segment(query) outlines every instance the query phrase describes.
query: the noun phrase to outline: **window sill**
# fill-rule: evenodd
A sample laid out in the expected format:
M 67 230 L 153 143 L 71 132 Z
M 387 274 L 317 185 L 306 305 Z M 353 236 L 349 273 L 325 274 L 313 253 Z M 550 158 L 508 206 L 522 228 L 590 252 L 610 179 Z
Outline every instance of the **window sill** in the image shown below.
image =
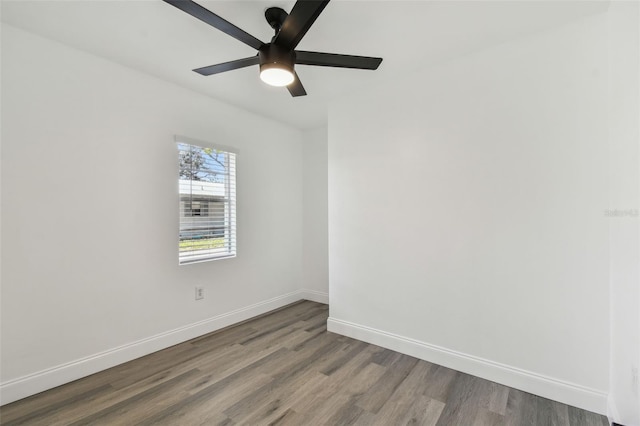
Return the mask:
M 194 256 L 194 257 L 184 261 L 179 261 L 179 266 L 190 265 L 190 264 L 201 263 L 219 260 L 235 258 L 237 254 L 233 253 L 235 254 L 221 255 L 213 257 L 209 255 Z

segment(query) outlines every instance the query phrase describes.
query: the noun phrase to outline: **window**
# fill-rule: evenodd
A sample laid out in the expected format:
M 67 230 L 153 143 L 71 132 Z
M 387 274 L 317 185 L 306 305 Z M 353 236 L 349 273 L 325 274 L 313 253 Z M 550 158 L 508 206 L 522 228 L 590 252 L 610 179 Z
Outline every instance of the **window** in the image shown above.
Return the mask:
M 179 235 L 179 265 L 202 261 L 236 256 L 236 195 L 235 190 L 236 154 L 182 138 L 176 138 L 179 162 L 179 204 L 180 212 Z

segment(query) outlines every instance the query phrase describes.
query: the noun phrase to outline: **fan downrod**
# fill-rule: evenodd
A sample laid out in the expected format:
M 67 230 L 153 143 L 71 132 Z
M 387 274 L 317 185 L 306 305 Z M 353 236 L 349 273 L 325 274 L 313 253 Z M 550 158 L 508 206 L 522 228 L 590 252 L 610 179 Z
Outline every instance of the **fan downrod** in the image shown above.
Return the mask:
M 289 14 L 281 8 L 277 7 L 270 7 L 265 10 L 265 17 L 270 26 L 277 32 L 281 29 L 282 25 Z

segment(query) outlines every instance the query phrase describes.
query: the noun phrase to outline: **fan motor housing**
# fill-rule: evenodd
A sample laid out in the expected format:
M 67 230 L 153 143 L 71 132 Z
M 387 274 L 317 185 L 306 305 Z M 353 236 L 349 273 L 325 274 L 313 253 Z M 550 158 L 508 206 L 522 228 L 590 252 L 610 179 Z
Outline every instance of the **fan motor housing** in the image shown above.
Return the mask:
M 258 53 L 260 61 L 260 71 L 273 67 L 286 68 L 293 73 L 296 56 L 293 50 L 284 49 L 274 44 L 270 43 L 263 46 Z

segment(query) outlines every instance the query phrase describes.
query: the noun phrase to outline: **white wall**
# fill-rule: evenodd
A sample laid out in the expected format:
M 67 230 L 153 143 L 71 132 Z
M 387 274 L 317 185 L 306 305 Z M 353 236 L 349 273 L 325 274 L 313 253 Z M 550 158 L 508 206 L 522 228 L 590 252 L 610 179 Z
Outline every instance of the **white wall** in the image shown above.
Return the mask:
M 607 134 L 607 22 L 603 14 L 473 54 L 431 70 L 410 74 L 394 84 L 336 102 L 329 111 L 329 204 L 330 330 L 367 340 L 537 394 L 605 414 L 609 375 L 609 277 L 608 222 L 603 213 L 608 205 Z
M 639 171 L 640 153 L 639 141 L 640 127 L 640 63 L 640 8 L 637 2 L 612 2 L 608 13 L 609 39 L 609 183 L 610 190 L 609 209 L 622 211 L 639 209 L 640 175 Z M 640 360 L 640 218 L 631 216 L 613 216 L 609 218 L 610 238 L 611 318 L 611 341 L 610 416 L 622 425 L 640 425 L 640 399 L 638 377 Z
M 318 301 L 328 302 L 328 237 L 327 150 L 328 136 L 326 127 L 303 132 L 303 262 L 303 272 L 302 287 L 311 293 L 316 295 Z
M 301 132 L 87 54 L 5 25 L 2 29 L 2 355 L 1 374 L 3 403 L 155 350 L 299 299 L 299 288 L 302 277 L 302 170 Z M 178 267 L 177 237 L 178 229 L 177 152 L 173 141 L 174 133 L 237 148 L 238 258 Z M 194 301 L 195 285 L 205 286 L 205 301 Z

